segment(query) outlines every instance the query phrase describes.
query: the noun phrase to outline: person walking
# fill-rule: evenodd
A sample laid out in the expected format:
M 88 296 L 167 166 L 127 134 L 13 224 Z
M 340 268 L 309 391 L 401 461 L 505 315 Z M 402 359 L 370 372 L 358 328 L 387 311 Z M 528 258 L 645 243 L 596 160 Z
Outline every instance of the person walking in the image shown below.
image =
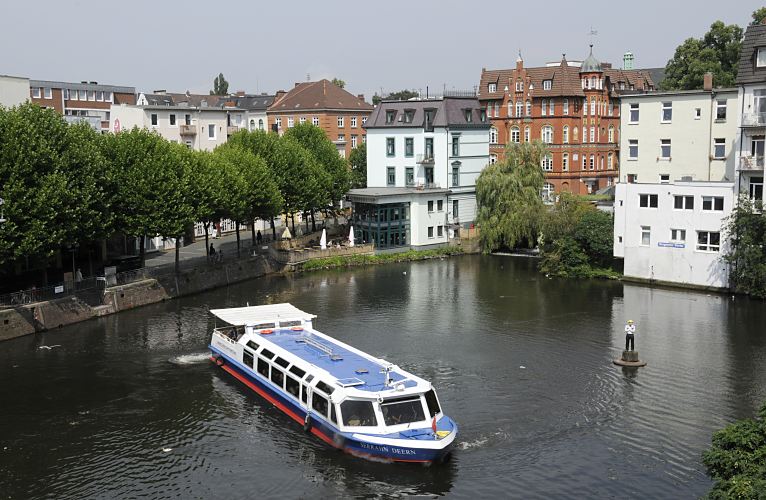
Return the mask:
M 633 320 L 628 320 L 625 329 L 626 336 L 625 347 L 625 351 L 631 351 L 635 350 L 634 340 L 636 328 Z
M 262 243 L 263 239 L 261 232 L 258 229 L 256 236 L 256 241 L 259 246 Z
M 215 260 L 215 257 L 216 251 L 213 245 L 213 243 L 210 243 L 208 254 L 208 258 L 213 261 Z

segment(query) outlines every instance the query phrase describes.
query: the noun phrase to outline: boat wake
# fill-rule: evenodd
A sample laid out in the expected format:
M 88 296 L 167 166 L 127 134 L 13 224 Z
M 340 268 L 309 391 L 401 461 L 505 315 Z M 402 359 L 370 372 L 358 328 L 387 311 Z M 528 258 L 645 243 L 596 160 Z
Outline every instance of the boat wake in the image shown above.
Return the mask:
M 482 436 L 471 441 L 463 441 L 457 444 L 456 448 L 460 450 L 467 450 L 486 447 L 500 441 L 507 441 L 510 436 L 507 432 L 500 430 L 488 436 Z
M 178 365 L 184 365 L 197 364 L 209 361 L 210 356 L 210 352 L 203 352 L 199 353 L 193 353 L 181 355 L 173 357 L 168 360 L 171 363 Z

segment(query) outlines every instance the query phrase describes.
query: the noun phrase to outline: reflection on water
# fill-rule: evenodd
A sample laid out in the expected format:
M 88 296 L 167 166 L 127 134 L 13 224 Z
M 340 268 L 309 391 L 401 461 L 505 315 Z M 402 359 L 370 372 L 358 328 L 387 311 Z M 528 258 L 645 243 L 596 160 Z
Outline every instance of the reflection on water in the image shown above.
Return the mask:
M 725 296 L 656 289 L 613 282 L 552 280 L 536 274 L 533 259 L 470 256 L 451 259 L 267 278 L 38 335 L 0 344 L 0 397 L 5 405 L 0 417 L 0 491 L 13 498 L 156 497 L 299 497 L 447 495 L 459 497 L 569 497 L 574 490 L 590 497 L 638 496 L 683 498 L 701 496 L 710 486 L 699 458 L 713 431 L 730 420 L 752 414 L 766 395 L 766 315 L 762 304 Z M 446 412 L 458 421 L 462 431 L 451 463 L 428 467 L 372 463 L 332 450 L 208 362 L 205 350 L 214 322 L 208 309 L 285 301 L 318 315 L 317 328 L 433 381 Z M 612 365 L 624 342 L 623 327 L 627 318 L 637 320 L 637 348 L 648 366 L 637 370 Z M 61 344 L 48 351 L 37 346 Z

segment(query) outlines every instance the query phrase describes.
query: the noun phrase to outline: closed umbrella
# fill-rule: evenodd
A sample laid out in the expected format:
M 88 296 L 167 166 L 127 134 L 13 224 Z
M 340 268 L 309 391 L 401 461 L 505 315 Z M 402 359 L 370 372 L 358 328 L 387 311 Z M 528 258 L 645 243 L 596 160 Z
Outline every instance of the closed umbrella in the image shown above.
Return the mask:
M 322 250 L 325 250 L 327 247 L 327 242 L 326 229 L 323 229 L 320 241 L 320 246 Z
M 350 226 L 349 233 L 349 246 L 352 247 L 354 246 L 354 231 L 353 226 Z

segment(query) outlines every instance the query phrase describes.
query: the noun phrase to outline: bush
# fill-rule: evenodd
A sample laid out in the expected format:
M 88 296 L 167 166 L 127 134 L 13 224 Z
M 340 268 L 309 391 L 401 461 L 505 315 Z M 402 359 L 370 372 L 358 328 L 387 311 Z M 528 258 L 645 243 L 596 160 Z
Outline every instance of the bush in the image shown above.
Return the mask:
M 304 271 L 311 271 L 321 269 L 379 264 L 393 262 L 404 262 L 464 254 L 463 249 L 459 247 L 448 246 L 429 250 L 408 250 L 403 252 L 368 255 L 361 254 L 314 259 L 304 263 L 300 268 Z
M 584 213 L 576 225 L 574 232 L 574 238 L 588 257 L 590 262 L 599 267 L 603 267 L 608 266 L 613 254 L 613 216 L 605 212 L 598 210 L 592 210 Z

